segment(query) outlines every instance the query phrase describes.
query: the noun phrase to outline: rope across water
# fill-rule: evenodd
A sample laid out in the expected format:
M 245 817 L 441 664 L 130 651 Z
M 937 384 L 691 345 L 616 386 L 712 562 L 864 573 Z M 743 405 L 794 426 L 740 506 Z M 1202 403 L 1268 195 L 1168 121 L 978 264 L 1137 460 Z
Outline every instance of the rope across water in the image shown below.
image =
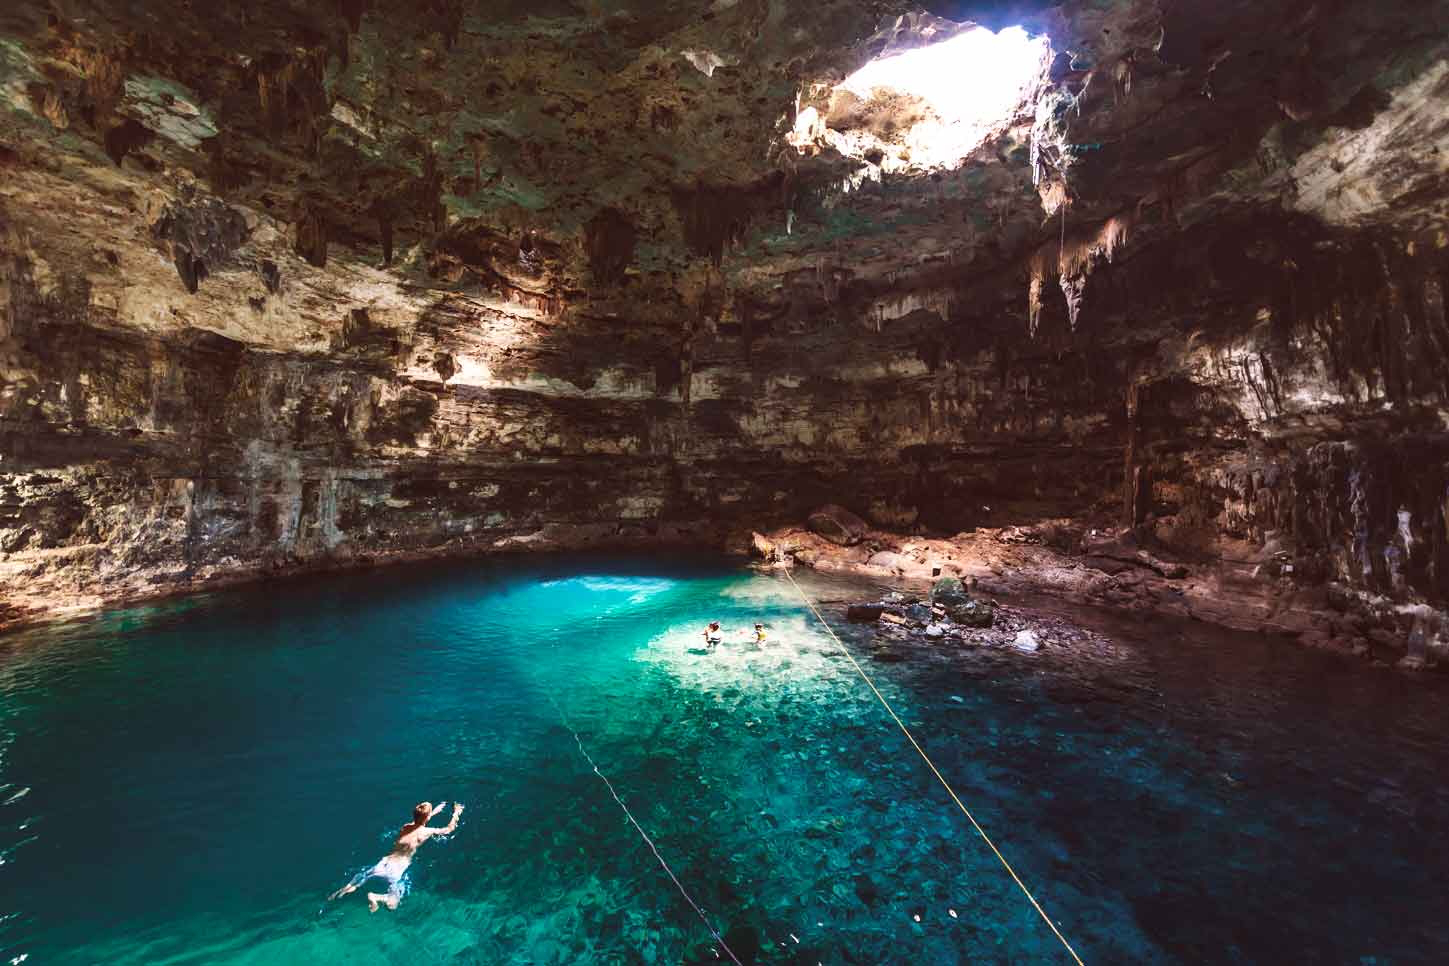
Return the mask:
M 821 625 L 840 648 L 842 652 L 879 701 L 973 827 L 993 853 L 1029 902 L 1078 966 L 1084 966 L 1083 961 L 976 819 L 871 679 L 823 617 L 786 568 L 784 573 L 794 589 Z
M 602 772 L 584 746 L 580 736 L 573 728 L 557 703 L 550 699 L 564 724 L 575 739 L 579 751 L 594 772 L 604 783 L 610 794 L 647 845 L 659 863 L 681 894 L 703 922 L 714 940 L 736 966 L 744 966 L 710 921 L 706 913 L 690 894 L 659 851 L 652 839 L 639 823 L 615 789 L 611 781 Z

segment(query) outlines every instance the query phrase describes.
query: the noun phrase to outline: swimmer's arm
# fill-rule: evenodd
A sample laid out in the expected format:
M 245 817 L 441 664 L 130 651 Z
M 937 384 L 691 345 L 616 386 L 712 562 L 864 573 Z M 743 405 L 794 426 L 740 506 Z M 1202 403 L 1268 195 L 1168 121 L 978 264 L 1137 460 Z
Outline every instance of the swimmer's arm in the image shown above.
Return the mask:
M 455 831 L 459 823 L 460 816 L 464 807 L 461 803 L 453 803 L 453 810 L 450 822 L 444 827 L 427 830 L 433 835 L 448 835 Z

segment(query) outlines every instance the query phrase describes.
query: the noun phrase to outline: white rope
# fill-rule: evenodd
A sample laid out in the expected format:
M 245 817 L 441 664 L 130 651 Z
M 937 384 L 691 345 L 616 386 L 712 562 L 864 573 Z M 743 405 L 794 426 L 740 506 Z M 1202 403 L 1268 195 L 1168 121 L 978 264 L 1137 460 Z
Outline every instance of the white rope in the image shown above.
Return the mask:
M 603 773 L 585 748 L 579 735 L 569 723 L 561 708 L 555 702 L 555 707 L 569 732 L 573 735 L 580 752 L 595 774 L 604 782 L 610 794 L 642 838 L 680 893 L 694 910 L 704 924 L 715 941 L 737 966 L 744 966 L 713 926 L 704 910 L 691 896 L 662 855 L 651 838 L 635 818 L 610 781 Z
M 786 569 L 784 573 L 802 600 L 836 643 L 859 675 L 865 682 L 953 800 L 994 854 L 1036 911 L 1078 966 L 1085 966 L 1071 945 L 963 802 L 864 670 Z

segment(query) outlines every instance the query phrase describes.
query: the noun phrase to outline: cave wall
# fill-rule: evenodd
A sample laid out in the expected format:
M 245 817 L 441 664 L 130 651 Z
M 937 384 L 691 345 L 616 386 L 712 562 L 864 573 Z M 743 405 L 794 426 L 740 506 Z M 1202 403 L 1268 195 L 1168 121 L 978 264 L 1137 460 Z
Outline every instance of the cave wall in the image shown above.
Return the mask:
M 1061 514 L 1114 492 L 1121 393 L 1081 381 L 1081 359 L 1039 359 L 1040 351 L 1018 338 L 1021 359 L 991 342 L 948 359 L 938 315 L 917 311 L 898 319 L 839 322 L 815 312 L 758 327 L 748 339 L 727 324 L 704 324 L 690 337 L 687 404 L 677 321 L 641 328 L 637 320 L 575 319 L 564 325 L 508 318 L 531 333 L 491 369 L 479 359 L 494 346 L 480 318 L 451 307 L 379 321 L 360 308 L 336 312 L 316 352 L 260 347 L 195 326 L 148 333 L 115 317 L 89 276 L 54 275 L 43 240 L 8 259 L 0 427 L 6 469 L 0 487 L 0 540 L 10 601 L 17 613 L 48 600 L 83 602 L 174 590 L 222 579 L 423 554 L 667 541 L 720 545 L 842 496 L 887 527 L 952 526 L 1037 512 Z M 247 280 L 265 299 L 267 280 Z
M 434 553 L 675 541 L 738 545 L 747 531 L 799 519 L 820 502 L 843 502 L 886 529 L 940 533 L 1065 518 L 1105 528 L 1123 524 L 1188 560 L 1228 559 L 1403 600 L 1444 601 L 1446 442 L 1441 414 L 1449 339 L 1441 292 L 1445 250 L 1292 218 L 1203 227 L 1099 269 L 1074 330 L 1063 294 L 1048 290 L 1036 333 L 1028 329 L 1023 286 L 966 282 L 931 309 L 912 297 L 884 310 L 869 289 L 798 298 L 781 316 L 743 326 L 707 320 L 690 335 L 687 404 L 675 322 L 593 318 L 558 325 L 514 318 L 534 336 L 485 375 L 476 360 L 490 333 L 478 317 L 444 306 L 380 322 L 359 308 L 330 319 L 325 351 L 277 351 L 195 328 L 149 335 L 107 313 L 87 277 L 51 277 L 21 254 L 9 260 L 0 534 L 16 602 L 61 592 L 77 599 L 162 591 L 222 578 Z
M 930 3 L 949 23 L 906 4 L 656 6 L 594 14 L 457 3 L 424 12 L 268 0 L 242 8 L 75 0 L 0 10 L 0 621 L 263 574 L 447 553 L 669 542 L 743 546 L 752 530 L 800 520 L 821 502 L 842 503 L 888 531 L 937 534 L 1066 520 L 1079 530 L 1112 530 L 1197 566 L 1235 569 L 1288 595 L 1310 587 L 1391 608 L 1444 609 L 1446 294 L 1449 3 L 1384 2 L 1371 10 L 1288 0 L 1202 5 L 1140 1 Z M 1054 47 L 1027 102 L 957 168 L 911 169 L 887 108 L 870 109 L 872 147 L 855 157 L 830 138 L 790 143 L 796 110 L 828 108 L 831 86 L 868 59 L 974 23 L 1026 23 Z M 780 29 L 792 9 L 816 29 Z

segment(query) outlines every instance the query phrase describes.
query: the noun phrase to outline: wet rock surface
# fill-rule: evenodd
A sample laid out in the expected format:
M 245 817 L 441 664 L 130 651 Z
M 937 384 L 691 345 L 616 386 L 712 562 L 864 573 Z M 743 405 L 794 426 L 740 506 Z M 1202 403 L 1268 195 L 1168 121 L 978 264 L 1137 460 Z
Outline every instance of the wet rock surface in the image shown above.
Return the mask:
M 973 648 L 1010 648 L 1031 654 L 1045 647 L 1065 649 L 1068 659 L 1112 657 L 1115 648 L 1110 638 L 1086 629 L 1069 617 L 1059 617 L 1035 608 L 1022 608 L 984 597 L 971 598 L 957 577 L 944 577 L 934 582 L 926 594 L 889 590 L 878 600 L 844 604 L 843 613 L 848 625 L 856 628 L 855 642 L 866 647 L 869 658 L 877 663 L 900 663 L 918 660 L 950 660 Z M 879 576 L 863 568 L 847 572 L 859 576 Z
M 923 546 L 956 547 L 986 591 L 1029 583 L 1085 600 L 1185 614 L 1429 667 L 1440 660 L 1449 592 L 1449 381 L 1449 190 L 1449 2 L 1188 4 L 1146 2 L 858 4 L 646 4 L 625 10 L 450 3 L 414 8 L 266 0 L 241 6 L 79 0 L 57 7 L 11 3 L 0 17 L 0 624 L 259 575 L 460 553 L 683 543 L 744 548 L 833 504 L 825 539 L 774 556 L 926 580 Z M 931 170 L 905 157 L 905 98 L 831 110 L 832 87 L 869 59 L 967 29 L 1016 23 L 1045 36 L 1052 48 L 1022 106 L 959 164 Z M 807 109 L 821 122 L 804 142 L 791 129 Z
M 1348 585 L 1330 583 L 1307 587 L 1295 582 L 1292 566 L 1269 554 L 1259 562 L 1234 566 L 1199 561 L 1190 569 L 1137 546 L 1132 533 L 1087 533 L 1078 546 L 1063 545 L 1060 525 L 1050 524 L 1037 528 L 982 529 L 948 538 L 909 538 L 874 529 L 864 537 L 865 552 L 839 547 L 804 529 L 784 527 L 768 537 L 775 554 L 770 567 L 802 565 L 827 574 L 857 576 L 903 588 L 877 601 L 850 602 L 843 615 L 856 623 L 878 624 L 888 660 L 905 660 L 902 647 L 939 642 L 988 645 L 1034 651 L 1066 640 L 1079 647 L 1079 637 L 1040 626 L 1000 599 L 1050 597 L 1155 618 L 1183 618 L 1266 635 L 1284 642 L 1346 654 L 1411 671 L 1445 669 L 1449 664 L 1441 613 L 1430 606 L 1405 606 L 1360 594 Z M 1019 638 L 1029 630 L 1033 640 Z

